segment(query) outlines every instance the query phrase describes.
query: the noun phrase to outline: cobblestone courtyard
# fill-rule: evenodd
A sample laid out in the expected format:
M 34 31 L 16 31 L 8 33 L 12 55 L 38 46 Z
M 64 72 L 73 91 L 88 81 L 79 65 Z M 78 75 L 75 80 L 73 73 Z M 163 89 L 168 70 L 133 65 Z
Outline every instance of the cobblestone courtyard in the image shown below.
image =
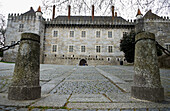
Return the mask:
M 145 101 L 138 100 L 130 97 L 130 92 L 131 86 L 133 83 L 133 76 L 134 72 L 133 70 L 133 66 L 73 66 L 66 66 L 58 65 L 42 64 L 40 70 L 40 83 L 42 92 L 41 93 L 42 97 L 40 99 L 28 101 L 20 101 L 8 100 L 7 97 L 8 88 L 11 82 L 13 70 L 14 70 L 14 64 L 0 63 L 0 110 L 7 110 L 13 111 L 17 110 L 24 111 L 30 110 L 34 111 L 38 111 L 42 110 L 51 111 L 61 110 L 62 111 L 70 110 L 74 111 L 85 110 L 92 110 L 97 111 L 95 110 L 125 111 L 170 111 L 170 69 L 160 69 L 162 84 L 164 88 L 165 94 L 165 101 L 160 103 L 156 103 Z

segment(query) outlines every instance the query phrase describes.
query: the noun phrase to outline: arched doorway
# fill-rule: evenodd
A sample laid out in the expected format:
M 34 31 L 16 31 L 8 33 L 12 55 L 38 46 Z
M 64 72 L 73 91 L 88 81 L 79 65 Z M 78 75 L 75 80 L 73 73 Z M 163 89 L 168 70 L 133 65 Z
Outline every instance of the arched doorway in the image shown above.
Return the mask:
M 84 66 L 87 65 L 87 61 L 85 59 L 81 59 L 79 63 L 80 66 Z

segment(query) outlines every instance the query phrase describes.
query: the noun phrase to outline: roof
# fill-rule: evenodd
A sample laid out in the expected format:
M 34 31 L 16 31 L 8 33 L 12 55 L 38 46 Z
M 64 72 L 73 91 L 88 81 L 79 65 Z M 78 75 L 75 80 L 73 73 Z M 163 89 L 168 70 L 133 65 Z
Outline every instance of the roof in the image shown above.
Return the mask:
M 92 21 L 92 16 L 70 16 L 70 19 L 68 19 L 68 16 L 59 16 L 54 19 L 52 20 L 55 21 Z M 94 16 L 94 20 L 93 21 L 107 22 L 108 20 L 108 22 L 111 21 L 117 21 L 128 22 L 126 20 L 121 17 L 114 17 L 114 19 L 112 19 L 112 16 Z
M 139 8 L 136 16 L 141 15 L 143 15 L 140 10 Z
M 153 11 L 149 10 L 144 16 L 143 18 L 146 19 L 160 19 L 161 17 L 151 12 Z
M 31 6 L 30 10 L 20 15 L 25 16 L 35 16 L 35 12 L 33 8 Z

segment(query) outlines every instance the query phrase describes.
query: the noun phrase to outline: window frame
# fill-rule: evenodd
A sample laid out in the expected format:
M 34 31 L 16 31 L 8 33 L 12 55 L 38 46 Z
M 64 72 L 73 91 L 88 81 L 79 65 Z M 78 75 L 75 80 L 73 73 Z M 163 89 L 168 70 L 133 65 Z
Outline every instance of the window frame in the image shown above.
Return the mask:
M 113 37 L 113 31 L 108 31 L 108 33 L 106 34 L 108 34 L 107 38 L 112 39 Z M 109 37 L 109 32 L 111 32 L 111 37 Z
M 99 39 L 100 37 L 101 39 L 101 31 L 99 30 L 98 29 L 95 33 L 95 37 Z M 98 35 L 98 31 L 99 33 L 99 38 Z
M 100 45 L 95 45 L 95 52 L 97 53 L 101 53 L 102 51 L 102 46 Z M 98 48 L 96 47 L 100 47 L 100 52 L 97 51 Z
M 52 32 L 52 38 L 58 38 L 59 36 L 59 30 L 54 30 Z M 57 31 L 57 36 L 54 36 L 54 32 L 56 32 Z
M 75 36 L 73 35 L 75 35 L 75 31 L 71 30 L 69 32 L 69 38 L 74 38 Z M 72 31 L 73 33 L 73 34 L 71 33 Z M 74 36 L 71 36 L 72 35 Z
M 73 53 L 74 51 L 74 45 L 68 45 L 68 51 L 69 53 Z M 70 52 L 70 46 L 72 46 L 72 52 Z
M 57 53 L 58 53 L 58 44 L 51 44 L 51 53 Z M 55 46 L 57 47 L 55 49 L 57 50 L 54 52 L 54 49 L 53 51 L 54 47 Z
M 108 45 L 107 48 L 107 52 L 109 53 L 113 53 L 113 45 Z M 112 47 L 112 52 L 110 52 L 109 47 Z
M 81 38 L 86 38 L 86 32 L 87 31 L 83 30 L 81 32 Z M 83 32 L 85 32 L 84 35 L 83 37 Z
M 82 53 L 86 53 L 86 46 L 84 45 L 81 45 L 80 48 L 80 52 Z M 82 52 L 82 47 L 84 46 L 84 52 Z

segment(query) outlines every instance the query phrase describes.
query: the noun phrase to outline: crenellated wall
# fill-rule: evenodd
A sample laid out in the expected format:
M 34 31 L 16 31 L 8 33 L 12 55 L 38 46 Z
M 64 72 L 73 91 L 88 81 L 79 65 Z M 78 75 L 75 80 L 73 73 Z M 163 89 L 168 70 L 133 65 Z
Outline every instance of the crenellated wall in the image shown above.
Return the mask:
M 15 43 L 20 40 L 21 36 L 22 33 L 27 32 L 31 33 L 35 33 L 39 35 L 40 35 L 41 39 L 40 37 L 41 43 L 41 55 L 43 55 L 43 45 L 42 47 L 44 36 L 45 22 L 43 17 L 41 15 L 40 17 L 35 15 L 34 16 L 32 15 L 13 14 L 9 14 L 8 16 L 8 20 L 6 32 L 6 36 L 5 45 L 11 45 L 11 42 L 14 41 Z M 17 55 L 18 50 L 18 46 L 15 46 L 15 47 L 8 50 L 4 52 L 4 61 L 13 62 L 15 62 L 15 59 Z M 41 57 L 41 61 L 42 63 L 42 59 Z M 20 25 L 22 24 L 23 26 Z

